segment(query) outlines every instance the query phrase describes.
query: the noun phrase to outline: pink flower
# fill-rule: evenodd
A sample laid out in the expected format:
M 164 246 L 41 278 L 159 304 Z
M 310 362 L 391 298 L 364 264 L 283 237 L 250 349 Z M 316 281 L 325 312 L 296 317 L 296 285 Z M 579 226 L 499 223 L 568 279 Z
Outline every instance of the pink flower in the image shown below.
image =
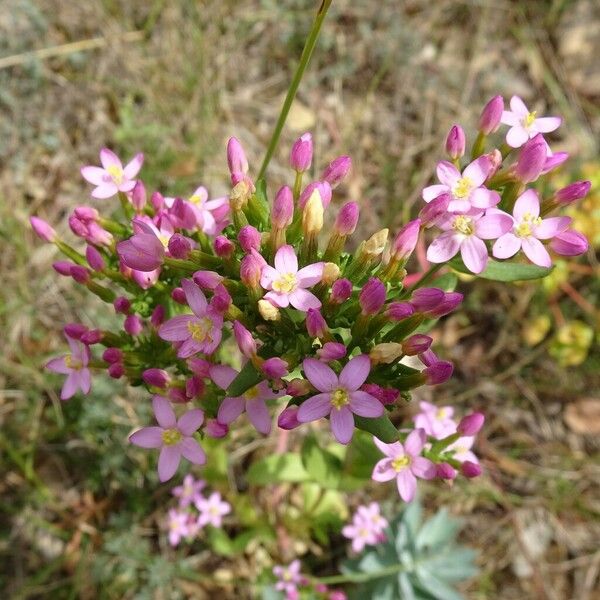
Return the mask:
M 289 245 L 282 245 L 275 255 L 274 262 L 275 268 L 268 265 L 263 266 L 260 281 L 261 286 L 269 292 L 264 297 L 277 307 L 284 308 L 291 304 L 295 308 L 304 312 L 311 308 L 315 309 L 321 306 L 320 300 L 313 294 L 306 289 L 315 285 L 321 281 L 323 272 L 323 262 L 314 263 L 298 270 L 298 262 L 293 247 Z
M 474 464 L 478 465 L 479 461 L 475 454 L 471 450 L 475 440 L 475 436 L 465 436 L 460 438 L 455 442 L 447 447 L 447 451 L 452 451 L 454 459 L 462 463 L 467 461 Z
M 384 413 L 383 405 L 375 398 L 366 392 L 359 389 L 367 379 L 371 367 L 369 357 L 364 354 L 352 358 L 342 370 L 339 376 L 327 365 L 316 359 L 308 358 L 303 361 L 303 369 L 309 381 L 320 393 L 304 401 L 298 411 L 298 420 L 303 423 L 319 419 L 329 414 L 333 435 L 340 443 L 345 444 L 349 443 L 353 436 L 354 426 L 353 414 L 364 417 L 373 418 L 379 417 Z
M 208 498 L 198 497 L 195 501 L 195 505 L 200 514 L 198 518 L 198 526 L 203 527 L 209 524 L 217 528 L 222 526 L 222 518 L 231 512 L 231 505 L 227 502 L 223 500 L 219 492 L 213 492 Z
M 221 340 L 222 335 L 223 317 L 209 305 L 205 296 L 198 286 L 191 280 L 185 279 L 181 282 L 188 303 L 194 315 L 187 314 L 175 316 L 160 326 L 158 333 L 162 339 L 173 342 L 182 342 L 177 354 L 179 358 L 187 358 L 199 352 L 210 354 L 215 351 Z
M 165 255 L 165 250 L 168 244 L 169 239 L 173 232 L 172 228 L 169 234 L 161 232 L 155 225 L 140 219 L 134 219 L 133 222 L 134 235 L 127 240 L 122 241 L 117 244 L 117 251 L 120 258 L 125 265 L 132 269 L 143 272 L 151 272 L 157 269 L 163 262 Z
M 110 198 L 120 192 L 131 192 L 135 186 L 136 182 L 134 178 L 140 170 L 143 163 L 144 157 L 142 153 L 138 153 L 124 168 L 122 162 L 116 154 L 107 148 L 103 148 L 100 152 L 100 160 L 103 167 L 89 166 L 81 167 L 81 174 L 87 181 L 97 186 L 92 192 L 92 197 L 100 199 Z
M 442 439 L 456 432 L 457 425 L 453 418 L 454 409 L 449 406 L 437 407 L 436 405 L 423 401 L 418 404 L 422 411 L 413 417 L 414 427 L 423 429 L 426 434 L 437 439 Z
M 224 398 L 219 407 L 217 417 L 218 422 L 228 425 L 236 419 L 245 411 L 250 421 L 257 431 L 265 435 L 270 433 L 272 424 L 270 415 L 265 401 L 279 398 L 282 394 L 271 389 L 265 380 L 247 390 L 242 396 Z M 216 385 L 226 390 L 239 373 L 227 365 L 213 365 L 210 370 L 210 376 Z
M 203 232 L 211 236 L 217 235 L 223 228 L 226 224 L 226 219 L 229 212 L 229 201 L 227 197 L 222 197 L 211 200 L 208 200 L 208 190 L 204 187 L 200 185 L 188 199 L 187 203 L 194 215 L 197 227 Z
M 493 255 L 497 258 L 504 259 L 512 257 L 521 249 L 531 262 L 541 267 L 550 267 L 552 263 L 550 255 L 540 240 L 548 240 L 565 231 L 571 223 L 571 217 L 554 217 L 543 219 L 539 216 L 540 210 L 540 202 L 536 191 L 530 188 L 518 198 L 514 206 L 512 231 L 506 233 L 496 240 L 493 247 Z
M 179 504 L 180 508 L 185 508 L 194 502 L 200 495 L 200 493 L 207 483 L 203 479 L 195 480 L 194 475 L 188 474 L 184 477 L 182 485 L 174 487 L 171 492 L 175 496 L 179 498 Z
M 353 517 L 351 524 L 345 526 L 342 530 L 342 534 L 352 541 L 352 550 L 356 553 L 361 552 L 366 545 L 375 545 L 385 539 L 384 529 L 388 526 L 388 522 L 380 513 L 380 507 L 378 503 L 374 502 L 367 506 L 359 506 Z
M 280 591 L 284 591 L 288 595 L 297 591 L 297 586 L 302 583 L 301 569 L 301 565 L 300 561 L 296 559 L 287 566 L 277 565 L 273 568 L 273 573 L 278 579 L 275 585 L 275 588 Z
M 169 480 L 176 472 L 182 456 L 194 464 L 203 465 L 206 461 L 206 456 L 202 448 L 192 436 L 202 423 L 203 419 L 203 411 L 199 409 L 193 409 L 186 412 L 177 420 L 171 404 L 166 398 L 157 395 L 153 397 L 153 409 L 158 425 L 140 429 L 129 436 L 129 441 L 133 444 L 143 448 L 161 448 L 158 463 L 158 475 L 161 482 Z
M 449 215 L 439 226 L 446 231 L 431 243 L 427 251 L 427 260 L 434 263 L 443 263 L 448 261 L 460 251 L 465 266 L 472 272 L 476 274 L 481 273 L 486 267 L 488 260 L 488 251 L 483 239 L 496 239 L 509 231 L 512 225 L 512 220 L 509 215 L 498 210 L 483 217 L 481 212 L 477 213 L 455 214 Z
M 87 366 L 90 358 L 90 352 L 88 346 L 68 336 L 66 336 L 70 349 L 70 354 L 48 361 L 45 366 L 49 370 L 56 373 L 67 375 L 61 391 L 61 399 L 66 400 L 74 396 L 79 389 L 85 394 L 89 394 L 91 387 L 91 373 Z
M 422 195 L 426 202 L 430 202 L 445 193 L 450 193 L 452 198 L 448 206 L 448 212 L 467 212 L 473 208 L 485 209 L 497 205 L 501 198 L 497 192 L 487 189 L 483 185 L 489 174 L 493 164 L 487 156 L 481 156 L 467 166 L 461 174 L 453 164 L 447 161 L 439 162 L 437 168 L 437 177 L 441 183 L 424 188 Z
M 404 444 L 397 442 L 390 444 L 386 444 L 374 437 L 373 440 L 376 445 L 386 457 L 377 462 L 372 473 L 372 480 L 380 482 L 385 482 L 396 478 L 397 485 L 400 496 L 406 502 L 412 501 L 416 492 L 417 478 L 431 479 L 436 476 L 436 465 L 421 455 L 426 439 L 424 429 L 415 429 L 408 436 Z
M 588 250 L 589 244 L 587 238 L 581 233 L 575 230 L 567 230 L 557 235 L 556 237 L 552 239 L 550 244 L 553 251 L 560 255 L 569 256 L 576 256 L 582 254 Z
M 503 111 L 501 121 L 504 124 L 511 126 L 506 135 L 506 141 L 508 145 L 514 148 L 519 148 L 529 140 L 534 137 L 539 133 L 548 133 L 554 131 L 561 125 L 562 119 L 559 117 L 537 117 L 537 111 L 530 112 L 520 97 L 514 95 L 510 101 L 510 111 Z
M 168 515 L 168 537 L 170 545 L 174 547 L 180 543 L 181 539 L 186 537 L 190 534 L 188 525 L 189 515 L 187 512 L 180 511 L 176 509 L 170 509 Z

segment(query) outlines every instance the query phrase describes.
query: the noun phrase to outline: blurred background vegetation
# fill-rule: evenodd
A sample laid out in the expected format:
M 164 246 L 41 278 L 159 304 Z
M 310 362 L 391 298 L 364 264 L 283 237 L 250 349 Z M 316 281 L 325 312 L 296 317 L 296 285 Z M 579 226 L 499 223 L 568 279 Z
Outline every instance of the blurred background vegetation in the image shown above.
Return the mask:
M 145 151 L 144 180 L 171 195 L 190 192 L 202 182 L 216 195 L 228 189 L 224 147 L 230 134 L 239 137 L 257 170 L 318 3 L 310 0 L 96 0 L 81 3 L 56 0 L 1 0 L 0 9 L 0 568 L 2 598 L 204 598 L 218 589 L 224 598 L 251 598 L 248 583 L 261 569 L 309 551 L 322 554 L 318 569 L 331 574 L 327 553 L 342 541 L 324 541 L 320 550 L 306 531 L 264 542 L 257 536 L 234 552 L 180 552 L 168 548 L 162 528 L 169 498 L 168 489 L 157 485 L 148 456 L 127 447 L 126 434 L 149 418 L 146 396 L 98 376 L 92 395 L 61 404 L 57 395 L 59 381 L 40 366 L 63 347 L 61 327 L 68 320 L 94 324 L 110 319 L 105 308 L 83 297 L 70 280 L 57 278 L 50 265 L 57 257 L 54 247 L 38 244 L 28 227 L 28 215 L 37 213 L 68 235 L 66 217 L 74 204 L 89 202 L 89 190 L 77 172 L 82 164 L 95 164 L 99 148 L 107 144 L 124 156 Z M 596 246 L 577 262 L 561 263 L 545 284 L 503 285 L 481 282 L 472 290 L 467 277 L 459 285 L 467 295 L 466 310 L 445 320 L 434 333 L 443 353 L 458 365 L 452 382 L 415 398 L 484 410 L 489 420 L 478 447 L 487 474 L 463 486 L 425 485 L 422 501 L 431 510 L 442 505 L 466 521 L 462 540 L 479 550 L 480 576 L 464 591 L 469 598 L 589 600 L 597 599 L 600 564 L 600 385 L 599 314 L 600 178 L 598 152 L 600 125 L 600 5 L 592 0 L 515 2 L 504 0 L 335 0 L 270 170 L 272 189 L 289 179 L 287 152 L 292 139 L 309 129 L 315 137 L 315 163 L 319 168 L 339 153 L 352 154 L 355 169 L 336 199 L 361 201 L 361 233 L 398 225 L 413 212 L 439 158 L 446 131 L 456 121 L 471 131 L 483 103 L 494 94 L 517 95 L 548 113 L 566 118 L 554 146 L 574 154 L 569 167 L 555 176 L 557 186 L 579 177 L 593 180 L 593 194 L 571 213 Z M 258 441 L 242 432 L 217 458 L 207 477 L 235 502 L 239 514 L 253 505 L 269 511 L 269 494 L 240 495 L 239 478 L 252 453 L 272 451 L 275 440 Z

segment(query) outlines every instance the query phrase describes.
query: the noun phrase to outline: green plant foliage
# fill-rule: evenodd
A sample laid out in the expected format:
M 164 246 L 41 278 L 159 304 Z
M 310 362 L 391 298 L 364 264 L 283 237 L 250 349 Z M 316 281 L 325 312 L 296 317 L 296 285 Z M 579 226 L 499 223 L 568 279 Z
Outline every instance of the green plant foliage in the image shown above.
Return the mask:
M 518 263 L 509 261 L 499 262 L 492 259 L 489 259 L 486 269 L 476 277 L 503 282 L 509 282 L 529 280 L 544 278 L 552 272 L 552 268 L 544 268 L 533 264 L 523 263 Z M 456 257 L 449 262 L 450 266 L 457 271 L 464 274 L 473 275 L 473 273 L 467 269 L 460 258 Z

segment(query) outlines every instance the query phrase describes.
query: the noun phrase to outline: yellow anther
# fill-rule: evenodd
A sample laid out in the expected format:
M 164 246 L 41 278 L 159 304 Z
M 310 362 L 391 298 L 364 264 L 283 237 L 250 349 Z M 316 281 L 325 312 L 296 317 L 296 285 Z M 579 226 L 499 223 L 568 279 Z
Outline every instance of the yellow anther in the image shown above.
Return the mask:
M 347 391 L 341 388 L 337 388 L 331 395 L 331 403 L 333 407 L 339 410 L 343 407 L 349 403 L 349 397 Z

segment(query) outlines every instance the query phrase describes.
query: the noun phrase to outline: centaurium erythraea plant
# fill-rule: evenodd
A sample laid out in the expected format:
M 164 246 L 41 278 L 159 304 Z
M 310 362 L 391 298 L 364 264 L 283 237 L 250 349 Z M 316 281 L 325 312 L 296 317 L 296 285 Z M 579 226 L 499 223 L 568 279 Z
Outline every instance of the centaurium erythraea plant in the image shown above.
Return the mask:
M 418 479 L 471 477 L 481 472 L 471 448 L 474 437 L 472 424 L 462 433 L 450 414 L 425 406 L 413 424 L 391 421 L 391 411 L 421 385 L 441 385 L 452 375 L 453 365 L 439 356 L 433 339 L 416 330 L 457 309 L 463 295 L 436 284 L 436 273 L 450 268 L 486 276 L 490 267 L 528 266 L 539 277 L 549 274 L 553 254 L 572 256 L 586 252 L 587 241 L 559 211 L 587 194 L 587 181 L 554 193 L 536 184 L 565 160 L 566 154 L 552 151 L 544 135 L 560 126 L 559 119 L 539 117 L 515 97 L 506 111 L 503 98 L 497 95 L 484 107 L 472 145 L 463 128 L 456 124 L 446 139 L 447 160 L 441 160 L 437 169 L 438 182 L 425 188 L 419 215 L 392 235 L 385 228 L 354 244 L 355 251 L 347 252 L 360 216 L 360 204 L 341 197 L 339 188 L 353 166 L 349 155 L 333 159 L 322 171 L 314 164 L 312 136 L 304 133 L 290 151 L 290 180 L 270 189 L 264 178 L 256 180 L 241 143 L 233 137 L 226 146 L 231 188 L 227 197 L 212 198 L 206 188 L 197 184 L 185 199 L 147 191 L 141 175 L 142 154 L 125 165 L 111 150 L 102 149 L 99 166 L 84 167 L 81 174 L 91 185 L 96 204 L 76 207 L 69 219 L 70 230 L 81 240 L 79 249 L 37 216 L 30 219 L 36 235 L 55 246 L 67 257 L 53 265 L 57 273 L 71 278 L 104 301 L 124 321 L 117 330 L 68 326 L 69 356 L 51 360 L 47 368 L 68 376 L 61 396 L 66 400 L 77 392 L 90 393 L 92 373 L 106 372 L 110 377 L 147 387 L 159 423 L 132 433 L 131 443 L 160 450 L 159 477 L 162 482 L 175 475 L 181 456 L 198 465 L 206 459 L 199 442 L 204 436 L 223 438 L 244 425 L 243 411 L 261 436 L 277 429 L 304 431 L 328 419 L 334 439 L 348 445 L 357 427 L 373 434 L 384 456 L 372 472 L 376 481 L 396 480 L 401 497 L 412 500 Z M 427 259 L 433 263 L 427 273 L 412 270 L 411 256 L 421 238 L 428 241 Z M 207 519 L 217 521 L 223 506 L 217 500 L 200 502 Z M 184 484 L 180 498 L 191 505 L 195 492 Z M 174 514 L 174 525 L 179 533 L 184 523 Z

